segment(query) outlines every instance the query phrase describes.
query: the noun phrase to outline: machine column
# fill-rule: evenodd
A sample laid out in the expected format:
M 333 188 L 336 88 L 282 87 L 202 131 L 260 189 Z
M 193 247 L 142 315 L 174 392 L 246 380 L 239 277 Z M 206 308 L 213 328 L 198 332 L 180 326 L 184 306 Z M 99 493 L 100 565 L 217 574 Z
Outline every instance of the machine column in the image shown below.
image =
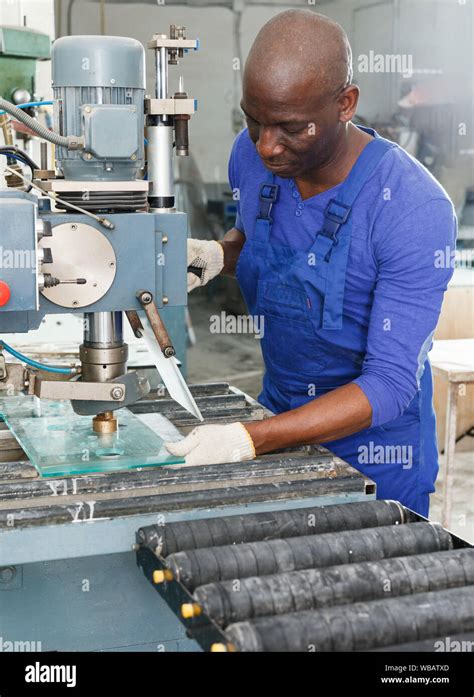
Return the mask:
M 86 382 L 107 382 L 126 373 L 126 367 L 128 355 L 128 348 L 123 339 L 123 314 L 120 310 L 115 312 L 84 313 L 84 341 L 80 348 L 80 357 L 82 365 L 82 380 Z M 93 420 L 93 426 L 94 430 L 101 433 L 115 431 L 118 426 L 112 412 L 107 411 L 99 414 Z

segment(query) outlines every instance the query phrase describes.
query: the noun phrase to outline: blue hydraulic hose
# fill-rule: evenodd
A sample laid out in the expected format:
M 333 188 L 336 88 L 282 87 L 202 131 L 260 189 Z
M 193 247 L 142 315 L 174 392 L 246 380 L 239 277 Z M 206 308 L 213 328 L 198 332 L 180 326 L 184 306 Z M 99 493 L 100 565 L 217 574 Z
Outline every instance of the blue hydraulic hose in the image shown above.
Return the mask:
M 21 109 L 25 109 L 33 107 L 49 105 L 51 105 L 54 103 L 51 101 L 32 101 L 34 102 L 29 102 L 17 105 L 15 105 L 16 107 Z M 0 115 L 6 113 L 5 111 L 0 111 Z
M 26 165 L 29 166 L 27 162 L 22 158 L 14 153 L 6 152 L 0 152 L 0 155 L 6 156 L 7 158 L 10 157 L 13 159 L 14 159 L 21 162 Z
M 45 371 L 54 373 L 65 374 L 73 374 L 73 369 L 67 368 L 62 368 L 50 366 L 45 365 L 38 362 L 25 356 L 14 349 L 7 344 L 2 340 L 0 340 L 0 346 L 6 351 L 21 361 L 24 362 L 32 367 Z

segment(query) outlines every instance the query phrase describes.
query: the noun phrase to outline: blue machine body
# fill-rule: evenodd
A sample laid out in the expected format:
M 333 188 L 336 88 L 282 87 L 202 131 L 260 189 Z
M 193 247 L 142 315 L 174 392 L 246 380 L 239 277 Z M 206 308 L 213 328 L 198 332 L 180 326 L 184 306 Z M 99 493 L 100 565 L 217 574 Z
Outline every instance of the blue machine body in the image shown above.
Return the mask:
M 140 289 L 153 292 L 155 304 L 163 310 L 163 317 L 181 358 L 185 352 L 186 258 L 187 221 L 185 215 L 172 209 L 168 212 L 141 212 L 142 205 L 134 212 L 103 212 L 114 227 L 111 231 L 89 216 L 68 209 L 64 212 L 52 212 L 48 202 L 31 193 L 0 190 L 0 225 L 2 232 L 2 248 L 0 258 L 0 279 L 9 285 L 11 299 L 0 308 L 0 333 L 25 332 L 37 328 L 45 315 L 52 314 L 134 310 L 142 309 L 135 296 Z M 94 183 L 106 198 L 109 194 L 115 202 L 127 191 L 127 184 L 143 180 L 143 169 L 145 165 L 144 137 L 145 52 L 141 43 L 132 38 L 111 36 L 71 36 L 55 40 L 52 50 L 52 76 L 55 130 L 63 136 L 73 135 L 84 136 L 86 147 L 80 151 L 56 147 L 56 162 L 61 180 L 75 192 L 79 181 L 86 192 Z M 42 264 L 38 263 L 37 228 L 40 220 L 50 223 L 55 236 L 57 225 L 83 223 L 96 228 L 111 244 L 116 257 L 116 273 L 111 287 L 95 302 L 75 308 L 54 303 L 38 291 L 38 277 Z M 146 202 L 146 191 L 141 195 Z
M 37 311 L 39 307 L 38 301 L 36 229 L 37 208 L 35 204 L 36 198 L 23 193 L 5 190 L 0 192 L 0 227 L 1 233 L 0 256 L 0 279 L 7 284 L 11 292 L 10 300 L 0 309 L 6 313 L 0 312 L 0 326 L 3 331 L 26 331 L 13 328 L 16 324 L 15 320 L 18 316 L 20 325 L 27 318 L 27 311 Z
M 103 298 L 85 308 L 87 312 L 142 309 L 134 295 L 139 289 L 146 289 L 154 292 L 156 306 L 163 307 L 163 295 L 168 299 L 167 306 L 186 306 L 187 298 L 185 266 L 186 261 L 187 217 L 182 212 L 133 213 L 110 214 L 106 217 L 115 224 L 115 230 L 107 230 L 85 215 L 70 213 L 55 213 L 49 212 L 37 214 L 36 197 L 19 192 L 0 191 L 0 224 L 2 228 L 2 253 L 0 277 L 9 283 L 11 290 L 11 300 L 2 310 L 7 316 L 0 313 L 0 331 L 21 332 L 36 328 L 45 314 L 75 312 L 74 308 L 61 307 L 42 297 L 38 306 L 34 273 L 37 256 L 35 224 L 38 219 L 50 222 L 52 228 L 63 223 L 85 223 L 94 227 L 110 241 L 117 259 L 117 272 L 113 285 Z M 12 252 L 13 268 L 10 268 L 8 252 Z M 180 274 L 175 271 L 180 268 L 184 271 Z M 84 307 L 76 311 L 84 313 Z M 164 235 L 167 241 L 163 246 Z M 26 268 L 22 268 L 22 259 Z
M 162 212 L 150 213 L 140 212 L 111 214 L 106 217 L 115 224 L 115 229 L 109 231 L 87 216 L 77 213 L 58 213 L 38 211 L 36 195 L 7 191 L 0 192 L 0 224 L 2 231 L 2 243 L 0 251 L 0 280 L 7 282 L 11 293 L 9 302 L 0 309 L 0 333 L 26 332 L 37 328 L 45 316 L 51 314 L 136 310 L 142 309 L 135 296 L 138 290 L 148 290 L 154 294 L 154 299 L 174 343 L 179 358 L 184 361 L 186 348 L 185 319 L 184 314 L 187 301 L 186 272 L 187 216 L 180 212 Z M 113 284 L 106 294 L 95 303 L 77 309 L 56 305 L 37 291 L 37 265 L 36 226 L 38 220 L 50 221 L 54 235 L 54 228 L 63 223 L 85 223 L 94 227 L 109 240 L 116 255 L 116 275 Z

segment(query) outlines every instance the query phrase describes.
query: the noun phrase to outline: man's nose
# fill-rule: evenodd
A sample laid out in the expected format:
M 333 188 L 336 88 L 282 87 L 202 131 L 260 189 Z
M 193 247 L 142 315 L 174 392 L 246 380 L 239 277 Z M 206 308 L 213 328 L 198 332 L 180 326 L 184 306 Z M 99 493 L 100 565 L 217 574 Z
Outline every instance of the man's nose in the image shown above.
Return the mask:
M 262 159 L 267 160 L 277 157 L 284 152 L 284 147 L 279 142 L 277 128 L 261 126 L 259 130 L 259 137 L 256 146 L 257 151 Z

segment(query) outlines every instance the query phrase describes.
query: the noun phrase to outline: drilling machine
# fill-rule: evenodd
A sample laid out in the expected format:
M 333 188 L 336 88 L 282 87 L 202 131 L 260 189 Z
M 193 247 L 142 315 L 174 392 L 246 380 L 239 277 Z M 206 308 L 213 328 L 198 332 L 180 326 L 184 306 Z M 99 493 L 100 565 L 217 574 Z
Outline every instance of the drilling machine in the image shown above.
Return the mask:
M 178 156 L 188 155 L 188 123 L 197 103 L 184 92 L 181 77 L 178 91 L 170 98 L 168 90 L 168 65 L 176 65 L 186 52 L 198 49 L 198 40 L 185 38 L 185 27 L 172 25 L 169 34 L 154 34 L 148 46 L 155 56 L 155 96 L 145 95 L 145 50 L 141 43 L 131 38 L 111 36 L 66 36 L 55 41 L 52 48 L 53 132 L 47 129 L 6 100 L 0 98 L 0 107 L 39 137 L 55 144 L 55 166 L 49 166 L 45 147 L 40 167 L 35 170 L 29 193 L 8 189 L 0 191 L 0 215 L 3 248 L 12 250 L 17 262 L 0 270 L 0 333 L 23 332 L 36 328 L 47 314 L 84 313 L 84 339 L 79 349 L 80 365 L 63 371 L 65 379 L 47 379 L 33 367 L 8 362 L 0 351 L 0 386 L 48 400 L 70 400 L 76 414 L 93 416 L 93 430 L 98 433 L 113 433 L 118 426 L 113 412 L 144 397 L 150 390 L 149 382 L 134 371 L 127 371 L 127 347 L 122 336 L 124 312 L 137 338 L 149 334 L 156 343 L 152 349 L 163 381 L 171 395 L 198 418 L 202 418 L 178 367 L 173 345 L 160 313 L 161 307 L 184 309 L 186 302 L 186 215 L 174 209 L 173 148 Z M 10 349 L 3 341 L 2 350 Z

